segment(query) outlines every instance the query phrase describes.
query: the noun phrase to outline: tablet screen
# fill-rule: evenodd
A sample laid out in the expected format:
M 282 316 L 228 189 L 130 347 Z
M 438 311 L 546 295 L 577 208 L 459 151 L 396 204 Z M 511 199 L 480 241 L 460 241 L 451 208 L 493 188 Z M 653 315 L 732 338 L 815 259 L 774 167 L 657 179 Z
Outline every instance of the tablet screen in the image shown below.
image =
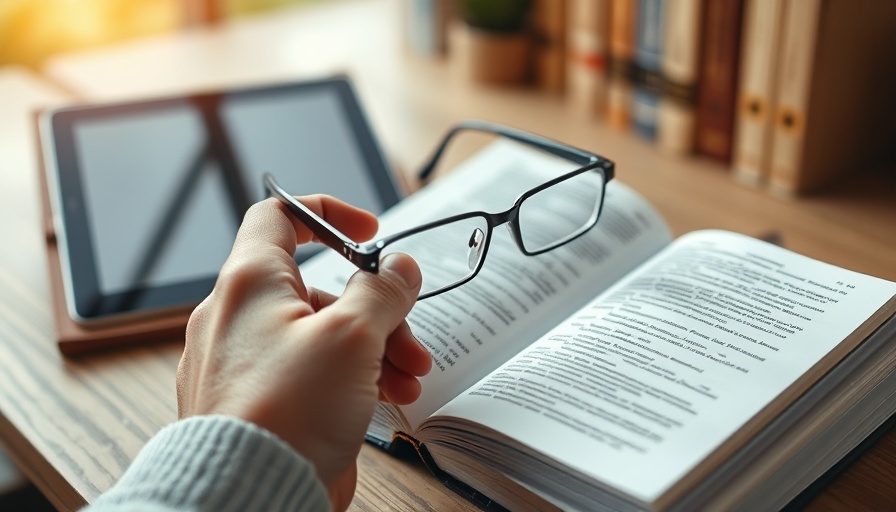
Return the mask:
M 240 222 L 248 206 L 266 197 L 261 175 L 269 171 L 293 194 L 326 193 L 379 214 L 398 200 L 398 194 L 349 85 L 342 79 L 127 104 L 66 109 L 53 114 L 51 124 L 63 225 L 74 317 L 81 320 L 198 302 L 210 291 L 216 275 L 229 252 Z M 300 248 L 296 257 L 299 262 L 318 248 L 311 246 Z

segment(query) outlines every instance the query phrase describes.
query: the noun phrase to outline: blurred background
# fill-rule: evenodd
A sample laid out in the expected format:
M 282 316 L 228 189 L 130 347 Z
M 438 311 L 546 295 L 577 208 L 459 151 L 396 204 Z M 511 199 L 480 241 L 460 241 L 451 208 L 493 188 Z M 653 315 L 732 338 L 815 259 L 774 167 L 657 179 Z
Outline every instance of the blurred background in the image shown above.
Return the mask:
M 0 66 L 16 64 L 37 70 L 52 56 L 61 53 L 87 49 L 140 37 L 171 32 L 183 27 L 217 19 L 238 17 L 285 7 L 327 1 L 323 0 L 222 0 L 218 2 L 203 0 L 0 0 Z
M 854 170 L 889 167 L 896 161 L 890 148 L 896 135 L 896 57 L 889 37 L 896 28 L 896 1 L 868 0 L 854 6 L 848 0 L 787 2 L 775 0 L 253 0 L 0 0 L 0 66 L 23 65 L 87 99 L 105 100 L 127 89 L 133 96 L 171 93 L 240 82 L 289 80 L 337 70 L 340 64 L 360 82 L 362 97 L 368 80 L 392 80 L 398 90 L 406 80 L 439 82 L 440 92 L 468 111 L 478 112 L 477 99 L 498 94 L 538 104 L 563 103 L 564 116 L 573 115 L 647 142 L 668 158 L 699 156 L 725 168 L 739 182 L 791 196 L 825 189 Z M 196 51 L 198 40 L 156 44 L 181 45 L 183 53 L 197 57 L 194 70 L 159 51 L 132 52 L 134 66 L 146 66 L 145 76 L 135 69 L 131 85 L 113 72 L 111 62 L 91 68 L 93 61 L 77 55 L 149 38 L 216 26 L 224 28 L 217 34 L 220 52 Z M 320 16 L 318 25 L 305 21 L 298 11 L 310 6 L 351 5 Z M 506 107 L 495 111 L 506 121 L 517 121 Z M 59 55 L 76 55 L 59 66 L 52 63 Z M 148 74 L 185 75 L 180 81 Z M 550 122 L 571 122 L 552 114 Z M 160 55 L 166 63 L 145 62 Z M 217 59 L 229 51 L 232 62 Z M 268 21 L 240 24 L 258 17 Z M 399 40 L 404 52 L 395 51 Z

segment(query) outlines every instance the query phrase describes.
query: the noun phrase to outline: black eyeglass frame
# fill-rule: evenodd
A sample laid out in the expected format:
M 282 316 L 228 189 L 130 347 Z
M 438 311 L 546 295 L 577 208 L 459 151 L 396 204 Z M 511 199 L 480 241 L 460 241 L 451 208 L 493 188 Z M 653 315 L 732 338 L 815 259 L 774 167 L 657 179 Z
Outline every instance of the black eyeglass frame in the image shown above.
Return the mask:
M 547 181 L 519 195 L 509 209 L 495 213 L 473 211 L 442 218 L 372 241 L 359 243 L 352 240 L 312 211 L 281 187 L 270 173 L 264 173 L 264 184 L 273 196 L 281 200 L 304 225 L 309 228 L 319 241 L 337 252 L 361 270 L 378 273 L 380 256 L 385 247 L 397 241 L 433 228 L 476 217 L 483 218 L 487 225 L 482 252 L 475 269 L 465 278 L 446 286 L 419 295 L 417 300 L 428 298 L 461 286 L 475 277 L 483 266 L 494 228 L 508 223 L 515 243 L 522 253 L 528 256 L 535 256 L 557 248 L 581 236 L 597 223 L 604 204 L 605 185 L 614 177 L 614 162 L 596 154 L 531 133 L 483 121 L 467 121 L 458 124 L 449 131 L 418 174 L 418 178 L 424 182 L 430 177 L 450 141 L 460 132 L 470 130 L 496 134 L 571 161 L 582 167 Z M 568 236 L 536 250 L 526 250 L 519 225 L 519 214 L 521 206 L 526 199 L 548 188 L 585 172 L 599 172 L 603 179 L 599 207 L 586 225 Z

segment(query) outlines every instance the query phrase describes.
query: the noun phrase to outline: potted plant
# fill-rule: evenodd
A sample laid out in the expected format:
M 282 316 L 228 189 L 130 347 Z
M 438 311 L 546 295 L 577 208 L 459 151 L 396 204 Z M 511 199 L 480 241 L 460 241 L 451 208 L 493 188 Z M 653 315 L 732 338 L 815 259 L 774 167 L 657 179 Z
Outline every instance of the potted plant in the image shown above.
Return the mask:
M 459 13 L 466 31 L 466 46 L 461 51 L 466 52 L 465 59 L 471 76 L 475 81 L 494 84 L 511 84 L 520 83 L 528 77 L 531 49 L 531 37 L 528 27 L 531 0 L 458 0 Z

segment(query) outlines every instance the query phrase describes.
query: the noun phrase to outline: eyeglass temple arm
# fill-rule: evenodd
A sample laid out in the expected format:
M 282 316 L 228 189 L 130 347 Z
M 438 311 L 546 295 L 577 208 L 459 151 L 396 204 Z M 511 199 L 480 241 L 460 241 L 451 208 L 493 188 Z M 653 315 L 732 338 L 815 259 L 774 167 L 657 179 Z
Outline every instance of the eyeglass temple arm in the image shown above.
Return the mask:
M 472 120 L 459 123 L 446 134 L 439 145 L 418 173 L 418 179 L 422 182 L 426 180 L 435 169 L 436 165 L 450 142 L 460 131 L 470 130 L 496 134 L 536 148 L 559 157 L 572 161 L 582 166 L 598 161 L 600 157 L 592 153 L 531 133 L 484 121 Z
M 378 263 L 376 255 L 372 255 L 358 250 L 359 245 L 315 213 L 280 187 L 274 178 L 270 173 L 265 173 L 263 178 L 265 185 L 271 193 L 283 201 L 292 213 L 314 234 L 318 241 L 336 251 L 360 269 L 376 273 L 378 269 Z

